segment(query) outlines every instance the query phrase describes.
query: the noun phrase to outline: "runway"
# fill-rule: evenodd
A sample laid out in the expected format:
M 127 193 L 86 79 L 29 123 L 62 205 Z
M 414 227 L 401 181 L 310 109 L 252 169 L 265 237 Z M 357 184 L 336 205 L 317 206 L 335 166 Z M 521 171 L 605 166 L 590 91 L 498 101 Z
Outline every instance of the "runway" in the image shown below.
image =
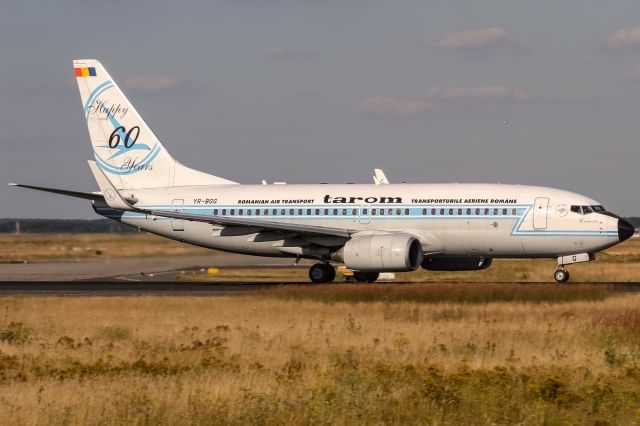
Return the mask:
M 280 285 L 311 285 L 307 282 L 279 282 L 273 279 L 269 282 L 261 282 L 254 278 L 249 278 L 244 282 L 217 280 L 213 282 L 189 282 L 188 274 L 203 274 L 202 270 L 211 267 L 230 269 L 240 268 L 246 270 L 249 276 L 251 268 L 265 268 L 269 269 L 292 268 L 293 262 L 289 259 L 267 258 L 220 253 L 209 256 L 173 256 L 137 258 L 96 258 L 77 260 L 72 259 L 40 261 L 24 264 L 0 264 L 0 296 L 15 295 L 69 295 L 73 296 L 168 295 L 219 296 L 221 295 L 249 293 Z M 640 283 L 602 283 L 595 284 L 610 285 L 621 291 L 640 291 Z M 559 285 L 546 282 L 544 283 L 522 283 L 523 285 L 532 284 Z M 310 262 L 302 261 L 300 266 L 305 269 Z M 477 285 L 481 283 L 458 283 L 462 285 Z M 403 285 L 400 283 L 390 283 L 386 285 Z
M 205 296 L 219 296 L 233 294 L 248 294 L 272 287 L 284 285 L 291 286 L 309 286 L 316 285 L 306 282 L 226 282 L 202 283 L 167 281 L 111 281 L 89 280 L 87 281 L 62 281 L 48 282 L 44 281 L 32 282 L 0 282 L 0 296 L 20 295 L 49 296 L 142 296 L 146 295 Z M 613 286 L 617 292 L 635 292 L 640 291 L 640 282 L 621 283 L 609 282 L 607 283 L 583 283 L 565 284 L 575 286 L 596 284 L 606 286 Z M 531 282 L 523 283 L 506 282 L 502 283 L 450 283 L 455 285 L 468 286 L 476 286 L 486 284 L 510 284 L 559 286 L 560 284 L 545 282 Z M 390 286 L 403 285 L 403 283 L 381 283 Z M 341 283 L 321 284 L 324 285 L 340 287 Z M 410 283 L 414 284 L 422 284 L 426 286 L 439 283 Z M 369 284 L 359 284 L 365 287 Z
M 0 281 L 69 281 L 95 279 L 106 281 L 112 281 L 118 277 L 137 276 L 147 277 L 151 274 L 162 277 L 164 281 L 172 281 L 171 272 L 189 269 L 197 269 L 213 267 L 231 268 L 235 267 L 252 268 L 268 268 L 289 267 L 293 266 L 293 260 L 284 258 L 268 258 L 216 252 L 211 255 L 189 256 L 128 257 L 100 257 L 80 259 L 66 259 L 35 261 L 27 263 L 10 263 L 0 264 Z M 301 265 L 305 265 L 309 263 L 302 260 Z
M 38 282 L 6 282 L 0 283 L 0 296 L 15 295 L 54 295 L 77 296 L 122 296 L 145 295 L 180 295 L 209 296 L 224 295 L 234 293 L 246 293 L 273 286 L 281 285 L 281 283 L 198 283 L 166 282 L 132 282 L 122 281 L 118 282 L 112 281 L 107 282 L 95 281 L 72 281 L 66 282 L 60 281 L 50 282 L 40 281 Z

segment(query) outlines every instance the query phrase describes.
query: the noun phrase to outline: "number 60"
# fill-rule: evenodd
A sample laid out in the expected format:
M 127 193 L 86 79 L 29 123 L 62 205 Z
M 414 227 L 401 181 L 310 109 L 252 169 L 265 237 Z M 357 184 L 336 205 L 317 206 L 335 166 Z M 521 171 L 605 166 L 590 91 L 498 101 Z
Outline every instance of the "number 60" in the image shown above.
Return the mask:
M 125 137 L 123 142 L 124 146 L 128 149 L 132 147 L 136 142 L 138 138 L 140 131 L 139 126 L 134 126 L 128 131 L 126 131 L 126 127 L 121 126 L 114 129 L 109 138 L 108 144 L 110 148 L 116 148 L 119 144 L 121 140 L 120 132 L 126 132 Z M 135 130 L 135 135 L 133 134 Z

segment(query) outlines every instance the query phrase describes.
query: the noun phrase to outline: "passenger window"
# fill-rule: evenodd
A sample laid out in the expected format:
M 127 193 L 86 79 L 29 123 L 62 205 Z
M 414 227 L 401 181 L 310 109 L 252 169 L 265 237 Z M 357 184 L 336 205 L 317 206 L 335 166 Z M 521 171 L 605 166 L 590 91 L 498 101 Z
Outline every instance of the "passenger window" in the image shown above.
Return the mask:
M 507 210 L 505 207 L 502 211 L 502 215 L 506 216 L 507 214 Z
M 333 214 L 335 217 L 338 213 L 338 209 L 333 209 Z
M 423 208 L 422 211 L 422 215 L 427 215 L 427 209 Z
M 401 215 L 402 213 L 401 209 L 396 209 L 396 215 Z
M 371 213 L 374 217 L 376 214 L 376 209 L 374 208 L 372 210 L 371 208 Z
M 252 215 L 252 209 L 247 209 L 247 215 L 250 216 Z
M 477 208 L 475 210 L 475 215 L 480 215 L 480 210 L 481 209 Z
M 449 215 L 451 215 L 451 217 L 454 213 L 453 214 L 454 210 L 453 209 L 449 209 Z
M 368 209 L 363 209 L 362 212 L 363 215 L 367 215 L 368 213 Z
M 461 216 L 462 214 L 462 210 L 460 207 L 458 210 L 458 215 Z
M 467 208 L 466 213 L 467 215 L 471 215 L 471 209 L 469 208 Z
M 303 214 L 303 210 L 302 209 L 298 209 L 298 215 L 302 215 Z
M 277 209 L 272 209 L 272 215 L 275 216 L 277 215 Z
M 493 215 L 498 215 L 498 209 L 496 208 L 494 208 L 493 213 Z
M 286 210 L 285 209 L 281 209 L 281 215 L 284 215 L 282 216 L 286 215 Z
M 352 215 L 355 216 L 357 215 L 357 209 L 353 209 L 352 211 Z
M 379 209 L 380 216 L 384 216 L 385 210 L 382 208 Z
M 517 210 L 518 209 L 514 208 L 512 210 L 512 215 L 515 215 L 513 216 L 517 215 Z
M 388 215 L 392 215 L 393 213 L 393 209 L 388 209 Z
M 316 209 L 315 211 L 315 215 L 317 216 L 320 215 L 320 209 Z
M 484 215 L 489 215 L 489 210 L 490 209 L 486 208 L 484 210 Z
M 431 211 L 431 215 L 436 215 L 436 209 L 432 208 Z
M 223 216 L 226 215 L 226 209 L 222 209 L 222 214 Z
M 230 209 L 230 214 L 231 216 L 235 215 L 235 209 Z
M 241 216 L 243 215 L 243 209 L 238 209 L 238 215 Z
M 213 214 L 215 216 L 219 215 L 218 214 L 218 209 L 214 209 Z
M 440 215 L 444 215 L 445 213 L 445 209 L 440 209 Z
M 342 215 L 345 216 L 347 215 L 347 209 L 342 209 Z
M 307 209 L 307 215 L 310 216 L 311 214 L 311 209 Z
M 324 215 L 329 215 L 329 209 L 324 209 Z
M 260 209 L 256 209 L 255 215 L 258 216 L 262 213 L 261 212 Z

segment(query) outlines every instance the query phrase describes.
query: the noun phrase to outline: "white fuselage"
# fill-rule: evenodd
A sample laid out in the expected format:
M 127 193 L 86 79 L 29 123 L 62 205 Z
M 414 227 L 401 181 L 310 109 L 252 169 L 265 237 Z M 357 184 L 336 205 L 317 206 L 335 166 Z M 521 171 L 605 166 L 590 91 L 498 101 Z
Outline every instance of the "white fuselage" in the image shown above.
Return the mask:
M 123 194 L 137 200 L 135 206 L 141 209 L 171 211 L 201 215 L 250 218 L 257 221 L 284 222 L 347 229 L 355 236 L 398 231 L 409 233 L 418 238 L 426 255 L 505 257 L 553 257 L 578 253 L 594 253 L 618 243 L 618 219 L 612 215 L 597 213 L 584 214 L 571 211 L 571 206 L 591 206 L 600 204 L 594 200 L 575 193 L 546 187 L 494 184 L 400 184 L 378 185 L 346 184 L 340 185 L 316 184 L 312 185 L 247 185 L 187 186 L 149 189 L 123 190 Z M 332 247 L 331 237 L 303 237 L 263 231 L 259 228 L 225 227 L 199 222 L 153 216 L 135 212 L 115 210 L 102 203 L 95 203 L 94 208 L 99 214 L 159 235 L 201 246 L 233 252 L 264 256 L 293 256 L 296 252 L 292 247 L 314 244 Z

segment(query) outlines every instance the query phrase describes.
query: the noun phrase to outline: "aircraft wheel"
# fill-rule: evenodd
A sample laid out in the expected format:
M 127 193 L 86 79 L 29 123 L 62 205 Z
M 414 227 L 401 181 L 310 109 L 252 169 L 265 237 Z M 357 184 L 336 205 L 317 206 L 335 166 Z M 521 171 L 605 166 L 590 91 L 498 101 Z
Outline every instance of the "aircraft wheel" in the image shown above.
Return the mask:
M 375 272 L 360 272 L 354 271 L 354 279 L 358 282 L 363 282 L 372 283 L 376 281 L 379 277 L 379 273 Z
M 314 265 L 310 268 L 309 273 L 310 280 L 314 283 L 326 283 L 331 282 L 334 280 L 336 273 L 334 268 L 331 265 L 319 263 Z
M 569 272 L 567 270 L 563 269 L 557 269 L 554 274 L 554 276 L 555 280 L 559 283 L 565 283 L 569 280 L 570 276 Z

